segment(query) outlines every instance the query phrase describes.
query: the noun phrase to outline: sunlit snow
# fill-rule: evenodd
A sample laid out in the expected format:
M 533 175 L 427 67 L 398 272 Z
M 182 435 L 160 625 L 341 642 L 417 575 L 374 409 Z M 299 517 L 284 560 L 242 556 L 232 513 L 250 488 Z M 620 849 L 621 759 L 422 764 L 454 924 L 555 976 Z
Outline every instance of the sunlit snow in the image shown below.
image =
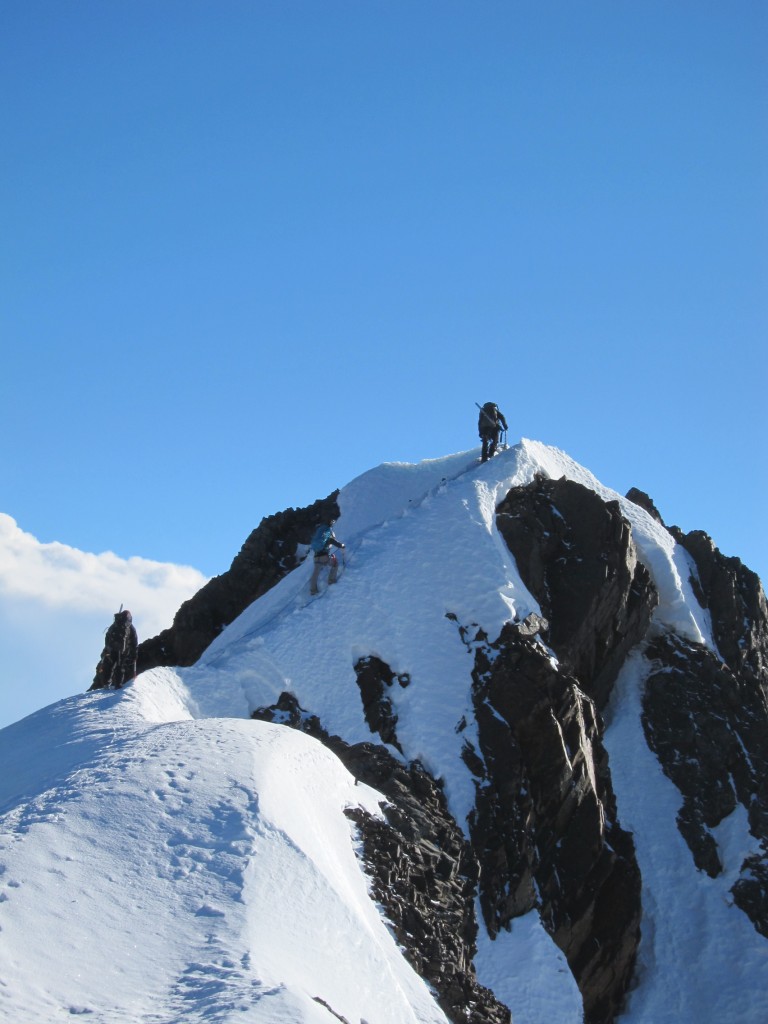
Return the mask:
M 353 667 L 358 658 L 376 654 L 411 682 L 390 690 L 405 758 L 418 758 L 443 782 L 451 809 L 462 828 L 474 801 L 474 784 L 459 752 L 472 730 L 456 731 L 471 714 L 471 657 L 457 626 L 477 624 L 494 638 L 507 620 L 538 610 L 495 526 L 495 507 L 510 487 L 530 482 L 537 473 L 575 480 L 620 504 L 661 597 L 655 622 L 712 646 L 710 623 L 691 592 L 689 560 L 669 534 L 642 509 L 606 488 L 563 452 L 526 440 L 481 466 L 477 450 L 417 464 L 385 464 L 342 488 L 336 535 L 347 544 L 339 583 L 309 598 L 309 559 L 226 628 L 192 669 L 148 671 L 124 691 L 89 694 L 54 705 L 0 732 L 0 843 L 0 1015 L 9 1021 L 48 1021 L 84 1014 L 103 1024 L 212 1021 L 333 1022 L 335 1012 L 354 1024 L 428 1024 L 446 1019 L 426 986 L 409 967 L 368 891 L 345 808 L 358 803 L 378 814 L 378 795 L 356 782 L 324 746 L 289 729 L 249 721 L 250 713 L 288 690 L 331 731 L 352 743 L 373 738 L 363 716 Z M 674 823 L 680 799 L 644 743 L 639 702 L 646 666 L 636 653 L 618 682 L 606 737 L 622 825 L 634 832 L 643 879 L 643 936 L 638 981 L 621 1024 L 703 1021 L 758 1024 L 756 993 L 768 993 L 768 945 L 729 899 L 728 888 L 751 839 L 739 811 L 717 832 L 729 872 L 714 881 L 697 871 Z M 493 943 L 481 933 L 476 963 L 479 978 L 512 1008 L 515 1024 L 581 1024 L 580 997 L 563 956 L 532 913 Z

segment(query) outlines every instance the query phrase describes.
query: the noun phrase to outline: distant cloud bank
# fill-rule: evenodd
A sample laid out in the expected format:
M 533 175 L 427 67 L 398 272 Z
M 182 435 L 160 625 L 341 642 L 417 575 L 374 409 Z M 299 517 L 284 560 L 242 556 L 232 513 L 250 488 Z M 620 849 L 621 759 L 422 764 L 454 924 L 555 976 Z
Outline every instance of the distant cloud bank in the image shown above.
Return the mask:
M 52 609 L 59 607 L 78 608 L 84 612 L 102 611 L 106 614 L 116 611 L 121 604 L 131 609 L 144 634 L 151 636 L 170 625 L 173 615 L 181 603 L 202 587 L 208 578 L 192 567 L 152 561 L 139 557 L 124 559 L 111 552 L 96 554 L 85 552 L 58 542 L 43 543 L 21 529 L 12 517 L 0 512 L 0 601 L 15 597 L 38 602 Z

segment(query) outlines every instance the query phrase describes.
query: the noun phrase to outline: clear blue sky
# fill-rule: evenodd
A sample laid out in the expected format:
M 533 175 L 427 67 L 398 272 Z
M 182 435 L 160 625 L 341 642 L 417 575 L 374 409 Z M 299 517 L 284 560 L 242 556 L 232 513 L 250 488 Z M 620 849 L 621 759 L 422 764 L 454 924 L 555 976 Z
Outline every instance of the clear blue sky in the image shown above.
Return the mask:
M 768 6 L 762 1 L 378 0 L 5 0 L 0 11 L 1 247 L 0 508 L 41 541 L 193 565 L 208 575 L 223 572 L 261 516 L 310 502 L 382 461 L 413 461 L 475 446 L 475 401 L 495 400 L 508 417 L 511 442 L 525 435 L 561 447 L 617 491 L 636 485 L 652 494 L 667 522 L 707 530 L 726 554 L 737 554 L 765 579 L 768 569 L 765 533 L 768 285 Z

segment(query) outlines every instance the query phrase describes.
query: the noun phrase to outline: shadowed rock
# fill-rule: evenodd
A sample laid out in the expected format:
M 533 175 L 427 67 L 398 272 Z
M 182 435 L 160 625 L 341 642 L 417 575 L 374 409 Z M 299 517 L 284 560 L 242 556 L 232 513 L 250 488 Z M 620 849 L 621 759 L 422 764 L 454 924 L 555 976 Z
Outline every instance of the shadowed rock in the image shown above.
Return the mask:
M 618 1012 L 631 981 L 640 931 L 640 877 L 631 836 L 619 827 L 601 730 L 602 726 L 594 703 L 579 687 L 575 679 L 554 668 L 545 648 L 509 623 L 495 644 L 476 643 L 473 696 L 478 729 L 479 751 L 467 744 L 464 759 L 477 778 L 476 810 L 470 817 L 471 839 L 480 864 L 480 903 L 491 936 L 510 926 L 512 919 L 537 907 L 544 924 L 565 954 L 582 994 L 586 1024 L 608 1024 Z
M 711 538 L 704 531 L 695 531 L 685 534 L 675 526 L 670 531 L 678 543 L 686 549 L 692 557 L 697 568 L 696 591 L 702 606 L 710 611 L 714 637 L 719 653 L 732 670 L 753 681 L 762 691 L 768 702 L 768 607 L 765 594 L 759 578 L 737 558 L 724 556 L 715 546 Z
M 680 790 L 683 800 L 678 817 L 678 827 L 690 849 L 696 867 L 715 878 L 723 869 L 713 831 L 740 803 L 746 808 L 751 833 L 762 843 L 762 854 L 754 854 L 742 864 L 741 874 L 732 891 L 735 900 L 762 934 L 768 936 L 768 739 L 768 710 L 762 688 L 750 673 L 737 674 L 706 647 L 670 634 L 656 639 L 646 651 L 654 666 L 647 680 L 643 701 L 643 724 L 647 740 L 666 774 Z
M 716 651 L 669 633 L 653 640 L 646 652 L 654 667 L 647 680 L 643 701 L 643 723 L 647 740 L 665 772 L 683 795 L 677 824 L 691 851 L 695 866 L 715 878 L 723 869 L 713 830 L 741 803 L 747 810 L 750 831 L 760 849 L 746 858 L 731 894 L 761 934 L 768 936 L 768 607 L 760 579 L 737 558 L 724 556 L 705 532 L 697 530 L 686 533 L 673 526 L 668 531 L 693 559 L 694 569 L 690 582 L 701 606 L 709 612 Z M 627 496 L 649 509 L 656 509 L 648 495 L 633 491 Z
M 626 493 L 626 498 L 645 510 L 656 522 L 665 527 L 662 517 L 650 496 L 645 492 L 637 488 L 633 487 Z
M 556 481 L 537 477 L 529 486 L 512 489 L 497 508 L 497 526 L 516 561 L 523 582 L 536 599 L 549 623 L 548 640 L 565 670 L 572 674 L 602 710 L 606 705 L 617 674 L 629 650 L 644 637 L 658 598 L 646 568 L 639 562 L 629 523 L 622 516 L 618 502 L 604 502 L 595 492 L 564 478 Z
M 378 734 L 384 743 L 391 744 L 402 753 L 402 749 L 397 739 L 396 727 L 397 723 L 397 715 L 387 691 L 397 681 L 401 687 L 406 687 L 411 680 L 406 672 L 397 676 L 385 662 L 374 655 L 358 659 L 354 668 L 361 695 L 365 717 L 371 731 Z

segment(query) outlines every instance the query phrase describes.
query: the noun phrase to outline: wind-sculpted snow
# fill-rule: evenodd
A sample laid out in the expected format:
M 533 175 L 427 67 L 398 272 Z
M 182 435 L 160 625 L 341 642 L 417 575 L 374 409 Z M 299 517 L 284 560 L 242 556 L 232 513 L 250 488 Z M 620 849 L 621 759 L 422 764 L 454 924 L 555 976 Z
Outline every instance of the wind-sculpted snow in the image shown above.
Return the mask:
M 48 1021 L 82 1015 L 105 1024 L 242 1020 L 328 1022 L 333 1016 L 394 1024 L 446 1024 L 427 988 L 405 962 L 371 899 L 355 854 L 352 830 L 344 807 L 361 806 L 378 815 L 377 794 L 355 781 L 323 745 L 291 730 L 256 722 L 190 718 L 168 678 L 158 673 L 121 693 L 91 695 L 50 708 L 2 733 L 3 749 L 20 759 L 26 744 L 44 734 L 49 752 L 35 748 L 39 794 L 13 803 L 2 819 L 0 1018 L 9 1021 Z M 62 724 L 76 733 L 71 743 Z

